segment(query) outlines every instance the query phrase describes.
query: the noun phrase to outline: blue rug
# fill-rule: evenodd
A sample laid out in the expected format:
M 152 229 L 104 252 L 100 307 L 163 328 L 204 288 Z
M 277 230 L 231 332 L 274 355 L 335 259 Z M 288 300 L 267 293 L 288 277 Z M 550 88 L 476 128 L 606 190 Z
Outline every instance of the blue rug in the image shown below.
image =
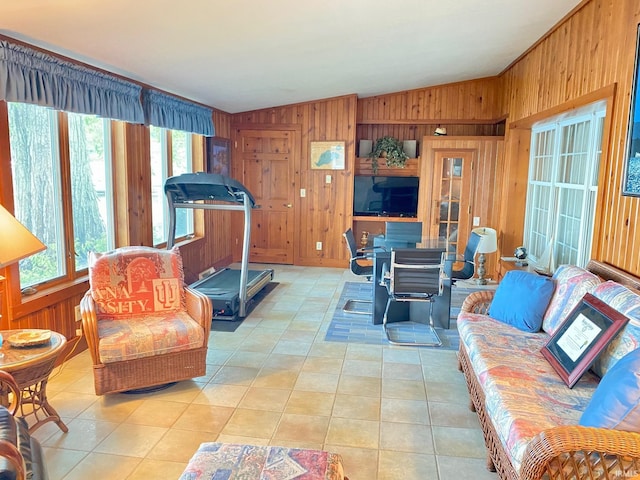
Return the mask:
M 325 337 L 325 341 L 359 343 L 368 344 L 389 345 L 382 325 L 373 325 L 371 313 L 365 314 L 348 313 L 343 311 L 344 304 L 348 299 L 363 300 L 369 300 L 372 296 L 372 284 L 363 282 L 345 282 L 344 287 Z M 433 337 L 428 331 L 427 327 L 423 324 L 415 322 L 400 322 L 396 324 L 389 323 L 388 327 L 392 332 L 392 338 L 399 338 L 410 341 L 431 341 Z M 451 329 L 436 329 L 443 344 L 441 347 L 422 347 L 425 348 L 437 348 L 449 350 L 458 350 L 459 342 L 458 332 L 453 322 Z M 362 308 L 361 303 L 357 308 Z

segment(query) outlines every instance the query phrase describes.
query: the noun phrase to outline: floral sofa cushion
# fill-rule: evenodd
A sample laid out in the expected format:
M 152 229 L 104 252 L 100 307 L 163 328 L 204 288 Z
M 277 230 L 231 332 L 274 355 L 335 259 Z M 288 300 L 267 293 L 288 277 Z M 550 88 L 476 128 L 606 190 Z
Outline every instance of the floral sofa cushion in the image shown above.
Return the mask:
M 170 250 L 163 250 L 147 247 L 126 247 L 103 254 L 90 253 L 89 279 L 93 298 L 96 304 L 98 318 L 121 318 L 158 313 L 176 312 L 185 308 L 184 285 L 184 277 L 181 257 L 177 248 Z
M 597 386 L 598 378 L 589 373 L 583 376 L 573 389 L 568 389 L 552 367 L 541 355 L 540 350 L 549 338 L 545 332 L 527 333 L 494 320 L 487 316 L 462 312 L 458 317 L 457 323 L 460 334 L 460 339 L 469 355 L 471 364 L 484 391 L 486 408 L 505 451 L 510 456 L 513 467 L 519 471 L 526 447 L 533 437 L 545 429 L 560 425 L 577 425 L 581 415 Z
M 591 293 L 601 281 L 597 276 L 582 268 L 571 265 L 561 265 L 552 276 L 556 283 L 556 288 L 545 314 L 543 318 L 542 329 L 551 336 L 555 332 L 562 322 L 579 302 L 586 293 Z
M 628 322 L 623 328 L 612 340 L 608 346 L 598 357 L 592 366 L 592 370 L 601 377 L 619 360 L 628 353 L 640 347 L 640 296 L 627 288 L 613 281 L 608 281 L 599 285 L 592 293 L 595 296 L 629 318 Z
M 184 311 L 178 311 L 165 314 L 148 315 L 129 319 L 104 319 L 98 322 L 99 348 L 99 354 L 102 363 L 111 363 L 192 349 L 202 347 L 204 343 L 204 329 Z
M 237 444 L 211 443 L 203 443 L 191 459 L 179 480 L 201 480 L 218 479 L 222 480 L 259 479 L 346 480 L 343 473 L 342 460 L 340 455 L 324 451 L 281 447 L 277 446 L 261 446 Z

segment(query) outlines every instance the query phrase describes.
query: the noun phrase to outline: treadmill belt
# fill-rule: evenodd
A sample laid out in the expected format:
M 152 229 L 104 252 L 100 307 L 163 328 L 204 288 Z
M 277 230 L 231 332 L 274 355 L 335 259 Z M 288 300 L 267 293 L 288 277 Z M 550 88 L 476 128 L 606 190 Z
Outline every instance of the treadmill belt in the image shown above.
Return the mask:
M 213 295 L 218 296 L 235 295 L 239 294 L 240 277 L 241 271 L 233 269 L 224 269 L 209 277 L 195 283 L 192 287 L 201 292 L 209 296 Z M 259 276 L 264 273 L 261 271 L 248 270 L 247 275 L 247 283 L 248 285 Z

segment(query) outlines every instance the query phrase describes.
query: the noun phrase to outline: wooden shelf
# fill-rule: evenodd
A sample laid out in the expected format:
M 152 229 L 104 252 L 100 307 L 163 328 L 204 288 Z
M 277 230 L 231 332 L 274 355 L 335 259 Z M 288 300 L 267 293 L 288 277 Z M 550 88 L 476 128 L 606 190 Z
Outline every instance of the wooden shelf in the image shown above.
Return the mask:
M 353 216 L 353 221 L 366 222 L 384 222 L 388 221 L 399 222 L 405 222 L 409 223 L 418 221 L 417 217 L 405 217 L 383 216 Z
M 395 120 L 385 119 L 375 119 L 357 120 L 355 124 L 364 125 L 412 125 L 451 125 L 455 124 L 460 125 L 469 125 L 482 124 L 493 125 L 505 121 L 506 117 L 493 119 L 399 119 Z
M 378 160 L 378 169 L 376 175 L 385 176 L 385 175 L 392 176 L 419 176 L 419 158 L 414 158 L 408 159 L 404 168 L 396 167 L 395 166 L 387 167 L 383 158 Z M 357 175 L 374 175 L 370 158 L 356 157 L 354 173 Z

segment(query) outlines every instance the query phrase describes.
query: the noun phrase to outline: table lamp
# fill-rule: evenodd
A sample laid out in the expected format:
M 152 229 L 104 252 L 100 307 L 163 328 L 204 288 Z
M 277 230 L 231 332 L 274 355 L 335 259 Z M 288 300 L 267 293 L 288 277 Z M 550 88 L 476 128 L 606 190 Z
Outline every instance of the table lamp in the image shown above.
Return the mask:
M 0 204 L 0 270 L 29 256 L 44 250 L 47 247 L 25 227 L 10 213 Z M 3 298 L 0 294 L 0 318 L 3 311 L 2 304 Z M 4 282 L 4 277 L 0 274 L 0 282 Z
M 0 268 L 4 268 L 27 257 L 44 250 L 47 247 L 25 227 L 10 213 L 0 204 Z
M 496 230 L 488 227 L 480 227 L 472 230 L 472 231 L 480 236 L 480 241 L 476 252 L 479 253 L 477 270 L 478 276 L 476 283 L 479 285 L 486 285 L 487 281 L 485 277 L 486 270 L 485 269 L 485 254 L 492 253 L 497 251 L 497 237 Z

